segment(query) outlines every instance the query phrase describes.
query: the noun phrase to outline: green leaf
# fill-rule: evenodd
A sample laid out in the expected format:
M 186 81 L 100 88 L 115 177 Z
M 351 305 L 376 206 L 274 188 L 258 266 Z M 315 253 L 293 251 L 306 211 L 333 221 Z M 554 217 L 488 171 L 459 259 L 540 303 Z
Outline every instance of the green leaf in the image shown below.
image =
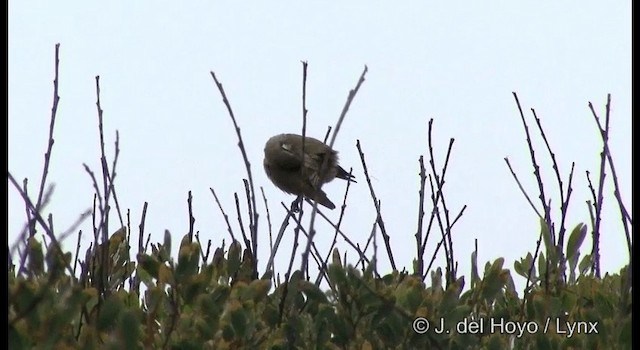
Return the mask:
M 160 263 L 153 257 L 143 253 L 138 255 L 138 270 L 142 269 L 149 275 L 153 278 L 158 280 L 158 275 Z
M 226 324 L 223 326 L 222 333 L 223 339 L 228 342 L 229 342 L 234 339 L 235 333 L 233 327 L 232 328 L 231 324 Z
M 198 274 L 193 276 L 183 283 L 184 286 L 181 291 L 187 305 L 191 305 L 195 299 L 200 293 L 204 293 L 207 287 L 209 280 L 205 274 Z
M 345 272 L 342 266 L 338 264 L 330 264 L 327 271 L 331 284 L 339 289 L 348 284 L 346 279 Z
M 265 322 L 267 326 L 274 328 L 277 326 L 280 320 L 280 315 L 278 310 L 275 305 L 270 304 L 266 304 L 265 307 L 261 316 L 262 318 Z
M 423 294 L 424 288 L 419 278 L 418 278 L 412 276 L 405 279 L 400 283 L 396 289 L 395 293 L 397 304 L 407 311 L 412 314 L 416 312 L 420 306 L 424 302 L 424 298 Z
M 349 343 L 352 338 L 353 334 L 353 330 L 351 326 L 347 324 L 344 317 L 337 316 L 333 320 L 332 329 L 334 333 L 334 336 L 332 340 L 335 344 L 339 346 L 343 346 Z
M 538 269 L 540 276 L 541 280 L 546 274 L 547 270 L 547 262 L 545 256 L 543 252 L 540 252 L 538 259 Z
M 477 255 L 477 251 L 473 251 L 471 255 L 471 288 L 473 289 L 476 285 L 476 284 L 480 282 L 480 277 L 478 272 Z
M 504 259 L 502 257 L 495 260 L 491 266 L 485 271 L 485 275 L 482 287 L 482 296 L 486 301 L 492 302 L 503 287 L 506 282 L 505 276 L 503 276 L 504 272 L 508 270 L 503 270 Z
M 235 332 L 238 337 L 244 338 L 247 332 L 248 318 L 247 312 L 242 308 L 238 308 L 230 312 L 231 324 Z
M 482 289 L 482 296 L 487 302 L 492 303 L 495 299 L 497 295 L 500 291 L 503 285 L 498 276 L 487 276 L 484 281 L 485 282 Z
M 99 330 L 107 330 L 117 323 L 116 322 L 117 318 L 124 308 L 124 304 L 117 294 L 113 294 L 107 298 L 102 305 L 99 310 L 99 314 L 98 321 L 97 325 Z
M 591 268 L 592 264 L 592 254 L 588 254 L 584 256 L 579 265 L 579 269 L 580 275 L 586 275 L 589 269 Z
M 298 282 L 299 290 L 305 294 L 309 299 L 310 301 L 314 301 L 318 303 L 323 303 L 327 302 L 326 296 L 319 287 L 312 283 L 308 281 L 302 280 Z
M 222 268 L 223 268 L 225 259 L 224 258 L 224 252 L 223 248 L 220 247 L 215 250 L 212 260 L 211 265 L 214 267 L 216 275 L 220 275 L 223 273 Z
M 267 297 L 268 293 L 271 288 L 271 279 L 259 279 L 257 280 L 253 280 L 249 285 L 247 292 L 247 296 L 251 298 L 254 302 L 259 302 Z
M 41 243 L 33 236 L 28 239 L 28 271 L 33 274 L 37 276 L 44 274 L 44 257 Z
M 431 271 L 432 288 L 437 289 L 442 289 L 442 284 L 443 286 L 442 279 L 442 270 L 439 266 L 435 271 Z
M 332 264 L 337 265 L 341 267 L 343 266 L 341 261 L 340 254 L 338 248 L 334 248 L 333 252 L 332 253 Z
M 171 234 L 169 230 L 165 230 L 164 234 L 163 247 L 165 251 L 170 252 L 171 252 L 171 245 L 172 247 L 171 238 Z
M 120 329 L 120 336 L 121 344 L 123 349 L 137 349 L 141 348 L 138 342 L 141 332 L 140 333 L 141 322 L 137 318 L 133 310 L 128 309 L 124 311 L 121 316 L 119 325 Z
M 471 306 L 465 304 L 461 304 L 456 306 L 446 314 L 446 318 L 448 323 L 452 324 L 456 324 L 461 321 L 466 317 L 470 315 L 471 311 Z
M 442 313 L 447 314 L 452 311 L 459 303 L 459 298 L 461 290 L 460 285 L 462 282 L 459 280 L 449 285 L 444 293 L 443 297 L 440 302 L 439 309 Z
M 550 230 L 543 218 L 540 218 L 541 231 L 541 235 L 545 246 L 545 250 L 551 262 L 552 261 L 553 263 L 556 250 L 555 249 L 555 244 L 552 239 Z
M 529 315 L 527 316 L 540 320 L 545 319 L 548 315 L 546 311 L 547 307 L 546 306 L 546 300 L 540 293 L 536 293 L 531 298 L 529 304 L 533 307 L 529 311 Z M 530 313 L 533 312 L 533 315 Z
M 178 282 L 183 282 L 197 273 L 199 269 L 200 253 L 200 245 L 196 242 L 189 242 L 188 239 L 183 239 L 178 254 L 178 263 L 175 269 L 176 278 Z
M 239 242 L 235 241 L 229 247 L 228 255 L 227 270 L 228 276 L 232 276 L 236 274 L 240 266 L 241 260 L 240 253 L 241 255 L 241 246 Z
M 231 291 L 230 287 L 225 285 L 218 285 L 213 290 L 211 294 L 214 301 L 220 305 L 221 306 L 225 303 L 226 303 Z
M 504 263 L 504 259 L 505 258 L 501 257 L 495 260 L 491 267 L 491 270 L 496 273 L 498 273 L 503 269 Z
M 577 256 L 579 249 L 583 242 L 586 236 L 587 232 L 587 227 L 584 223 L 580 223 L 573 229 L 570 235 L 567 243 L 566 254 L 567 260 L 571 263 L 572 261 L 577 261 Z M 574 262 L 573 266 L 575 266 L 575 262 Z

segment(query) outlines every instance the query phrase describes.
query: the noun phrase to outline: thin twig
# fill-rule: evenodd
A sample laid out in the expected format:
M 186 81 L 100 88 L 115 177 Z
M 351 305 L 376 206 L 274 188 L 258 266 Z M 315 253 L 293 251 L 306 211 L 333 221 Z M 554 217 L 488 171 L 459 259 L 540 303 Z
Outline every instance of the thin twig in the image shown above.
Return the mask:
M 439 197 L 445 217 L 445 227 L 443 227 L 440 216 L 438 216 L 438 221 L 442 235 L 448 239 L 448 249 L 445 243 L 445 255 L 447 263 L 447 286 L 456 280 L 456 273 L 454 263 L 454 255 L 450 229 L 451 229 L 451 225 L 449 217 L 449 212 L 445 200 L 443 188 L 445 183 L 445 176 L 453 146 L 455 140 L 452 137 L 450 140 L 441 174 L 442 175 L 438 175 L 435 165 L 435 159 L 432 142 L 433 140 L 432 134 L 433 128 L 433 117 L 429 122 L 428 138 L 429 156 L 429 163 L 431 167 L 431 170 L 435 178 L 436 187 L 437 191 L 435 196 L 432 195 L 434 208 L 436 208 L 438 204 L 438 197 Z
M 357 140 L 356 146 L 359 152 L 359 153 L 365 176 L 370 192 L 371 198 L 373 199 L 375 208 L 376 208 L 377 217 L 376 221 L 381 231 L 381 233 L 385 242 L 385 245 L 390 263 L 393 271 L 397 271 L 397 269 L 391 248 L 390 243 L 390 238 L 386 231 L 383 219 L 382 219 L 380 202 L 377 198 L 371 182 L 363 152 L 360 144 L 360 140 Z
M 263 200 L 265 207 L 268 226 L 269 238 L 269 243 L 270 251 L 273 250 L 272 229 L 272 225 L 270 217 L 270 213 L 268 203 L 263 187 L 261 186 L 260 188 L 263 199 Z
M 111 191 L 108 178 L 109 174 L 109 170 L 106 158 L 103 119 L 103 109 L 101 108 L 100 95 L 100 87 L 99 82 L 100 76 L 95 76 L 96 86 L 96 105 L 98 117 L 98 123 L 101 157 L 100 157 L 103 179 L 104 207 L 100 207 L 101 215 L 101 221 L 100 230 L 102 230 L 103 243 L 107 242 L 109 232 L 108 228 L 109 222 L 109 199 Z M 103 264 L 107 267 L 107 257 L 105 253 Z
M 92 181 L 92 184 L 95 191 L 95 196 L 98 201 L 98 206 L 100 209 L 103 205 L 103 199 L 102 195 L 98 186 L 97 178 L 96 178 L 95 174 L 86 163 L 82 163 L 85 170 L 89 175 Z
M 427 141 L 429 149 L 430 159 L 429 161 L 432 169 L 433 176 L 430 173 L 428 176 L 429 182 L 432 183 L 432 177 L 436 178 L 437 188 L 441 189 L 443 187 L 453 144 L 453 139 L 451 139 L 445 157 L 445 161 L 443 166 L 441 175 L 439 177 L 435 169 L 435 162 L 432 143 L 433 135 L 433 125 L 434 119 L 430 118 L 428 125 L 428 139 Z M 428 241 L 432 226 L 438 214 L 439 206 L 434 205 L 431 211 L 424 239 L 423 239 L 421 248 L 424 253 L 425 248 Z M 443 194 L 441 190 L 439 190 L 434 192 L 432 187 L 430 196 L 434 204 L 440 202 L 440 198 Z M 428 269 L 424 272 L 423 276 L 428 275 Z
M 574 171 L 575 166 L 575 162 L 572 162 L 572 164 L 567 184 L 567 191 L 565 199 L 561 206 L 561 227 L 558 238 L 559 254 L 562 258 L 562 262 L 561 271 L 563 277 L 566 281 L 566 257 L 561 252 L 564 240 L 565 228 L 565 223 L 568 212 L 569 203 L 571 198 L 571 195 L 573 191 L 572 186 L 572 182 Z
M 326 273 L 326 268 L 328 261 L 337 242 L 337 238 L 340 226 L 342 222 L 346 208 L 346 202 L 350 187 L 351 181 L 347 181 L 346 186 L 345 192 L 338 221 L 336 227 L 332 243 L 327 251 L 327 254 L 321 266 L 320 271 L 316 279 L 315 283 L 318 287 L 321 282 L 323 277 Z M 352 175 L 352 168 L 350 168 L 349 175 Z
M 132 233 L 131 226 L 131 209 L 127 207 L 127 223 L 126 227 L 127 235 L 126 240 L 128 248 L 127 249 L 128 253 L 126 259 L 127 259 L 126 263 L 128 267 L 130 265 L 135 266 L 135 261 L 133 265 L 132 263 L 131 256 L 131 231 Z M 129 283 L 129 291 L 130 289 L 131 291 L 135 281 L 135 279 L 132 272 L 128 277 Z
M 58 241 L 62 241 L 72 234 L 75 233 L 78 228 L 91 214 L 91 209 L 85 209 L 78 217 L 69 227 L 69 228 L 62 232 L 59 236 Z
M 146 249 L 144 245 L 144 233 L 146 217 L 148 206 L 148 202 L 145 202 L 143 205 L 142 213 L 140 222 L 138 226 L 139 230 L 138 237 L 138 250 L 137 254 L 143 254 Z M 139 295 L 140 282 L 141 282 L 140 278 L 139 278 L 136 273 L 136 277 L 134 281 L 134 289 Z
M 255 196 L 254 184 L 251 170 L 251 166 L 245 149 L 241 134 L 241 130 L 237 123 L 229 101 L 227 97 L 222 84 L 218 80 L 214 72 L 212 70 L 210 73 L 215 82 L 220 93 L 229 115 L 232 120 L 238 139 L 238 146 L 240 149 L 246 169 L 251 191 L 251 204 L 253 215 L 250 219 L 251 246 L 254 253 L 254 264 L 257 264 L 258 259 L 257 250 L 257 238 L 258 220 L 259 216 L 256 205 Z
M 306 90 L 307 72 L 308 64 L 306 61 L 302 61 L 303 74 L 302 75 L 302 143 L 301 152 L 303 156 L 306 155 L 305 150 L 306 128 L 307 124 L 307 117 L 308 111 L 306 107 Z M 301 176 L 304 176 L 303 171 L 304 173 L 304 167 L 300 167 L 300 172 Z M 302 201 L 300 209 L 301 211 L 299 214 L 299 221 L 302 216 Z
M 73 276 L 75 276 L 77 264 L 79 259 L 78 257 L 79 255 L 80 246 L 81 244 L 82 230 L 79 230 L 78 233 L 78 238 L 77 238 L 75 255 L 74 263 L 72 271 L 73 271 Z
M 312 246 L 311 255 L 318 267 L 320 266 L 322 261 L 321 259 L 321 255 L 316 245 L 312 241 Z M 309 234 L 304 228 L 294 215 L 293 214 L 295 213 L 292 213 L 292 217 L 295 222 L 296 220 L 296 227 L 299 227 L 299 231 L 303 233 L 305 237 L 307 237 L 308 239 Z M 281 201 L 281 204 L 286 211 L 293 211 L 289 208 L 287 208 Z M 291 257 L 293 258 L 294 254 L 292 253 Z
M 278 234 L 271 250 L 270 254 L 265 271 L 266 273 L 272 270 L 273 266 L 274 259 L 285 231 L 288 226 L 290 217 L 291 218 L 294 212 L 288 211 L 280 227 Z M 275 272 L 273 276 L 275 279 Z
M 36 212 L 39 212 L 41 208 L 44 191 L 49 168 L 51 155 L 54 142 L 53 136 L 58 104 L 60 100 L 60 97 L 58 93 L 59 77 L 59 51 L 60 45 L 58 42 L 55 46 L 55 69 L 53 85 L 54 85 L 53 100 L 51 111 L 50 125 L 49 129 L 48 146 L 47 150 L 45 153 L 45 159 L 40 184 L 37 201 L 35 207 Z M 35 235 L 35 225 L 32 225 L 31 236 Z
M 541 119 L 536 115 L 535 109 L 531 108 L 531 111 L 536 122 L 536 124 L 542 137 L 548 152 L 552 161 L 552 168 L 554 171 L 559 189 L 560 200 L 561 220 L 560 228 L 559 228 L 557 241 L 555 242 L 556 246 L 556 252 L 561 263 L 561 268 L 564 269 L 565 259 L 562 250 L 566 228 L 565 229 L 566 208 L 565 210 L 564 188 L 558 165 L 556 160 L 555 153 L 553 152 L 541 123 Z
M 539 198 L 541 201 L 544 211 L 544 218 L 537 210 L 520 182 L 506 157 L 504 159 L 520 189 L 527 199 L 539 218 L 543 219 L 553 238 L 552 224 L 550 216 L 550 208 L 547 204 L 546 198 L 544 194 L 544 189 L 540 173 L 540 169 L 535 158 L 535 152 L 532 143 L 527 123 L 523 111 L 516 93 L 512 92 L 518 109 L 525 132 L 526 140 L 534 169 L 533 173 L 537 180 L 539 191 Z M 538 255 L 542 241 L 542 229 L 536 244 L 536 249 L 528 272 L 525 293 L 526 293 L 529 288 L 531 281 L 531 277 Z M 524 307 L 524 302 L 521 306 Z
M 544 190 L 544 187 L 541 174 L 540 169 L 535 156 L 535 151 L 531 139 L 528 126 L 523 113 L 517 94 L 513 91 L 513 95 L 517 105 L 525 132 L 526 136 L 526 139 L 530 154 L 532 163 L 534 170 L 534 175 L 537 181 L 539 192 L 539 198 L 545 211 L 544 216 L 545 221 L 550 230 L 552 226 L 550 215 L 550 209 L 547 205 L 547 202 Z M 552 237 L 555 234 L 551 231 Z
M 124 227 L 124 223 L 115 188 L 114 183 L 116 175 L 116 167 L 120 152 L 119 143 L 119 133 L 116 129 L 116 139 L 114 143 L 114 158 L 112 164 L 111 170 L 111 174 L 107 173 L 108 181 L 109 179 L 110 189 L 113 194 L 113 197 L 116 208 L 116 211 L 119 217 L 120 227 Z
M 189 242 L 193 242 L 194 227 L 195 219 L 193 215 L 192 206 L 192 199 L 193 201 L 192 192 L 188 190 L 187 206 L 188 204 L 188 230 Z
M 285 274 L 285 281 L 287 285 L 291 282 L 290 278 L 296 252 L 299 245 L 299 233 L 301 228 L 299 222 L 297 222 L 297 227 L 294 231 L 294 237 L 292 249 L 287 270 Z M 281 319 L 283 314 L 284 304 L 285 300 L 288 294 L 288 289 L 286 286 L 283 291 L 282 297 L 280 305 L 280 313 Z M 295 215 L 291 215 L 295 219 Z M 282 205 L 286 208 L 287 210 L 286 206 Z M 303 273 L 303 271 L 300 272 Z
M 234 193 L 235 204 L 239 225 L 241 229 L 241 233 L 246 247 L 250 247 L 251 245 L 249 240 L 246 234 L 243 223 L 240 208 L 239 198 L 236 191 L 236 193 Z
M 236 239 L 234 235 L 230 224 L 228 215 L 225 212 L 213 188 L 210 187 L 210 191 L 211 191 L 218 206 L 225 220 L 227 227 L 229 233 L 233 243 Z
M 210 254 L 212 244 L 212 240 L 210 238 L 207 243 L 207 247 L 206 252 L 203 257 L 203 262 L 206 263 Z
M 19 236 L 19 240 L 15 243 L 26 242 L 27 232 L 31 237 L 34 233 L 32 227 L 35 223 L 31 214 L 31 212 L 25 202 L 25 207 L 26 221 L 24 226 Z M 28 179 L 25 177 L 23 180 L 23 189 L 26 195 L 29 196 L 28 187 Z
M 54 246 L 55 250 L 60 254 L 62 261 L 66 261 L 62 251 L 61 245 L 59 241 L 56 237 L 52 229 L 42 217 L 39 212 L 37 212 L 35 207 L 28 196 L 24 192 L 20 186 L 14 178 L 10 172 L 8 172 L 8 177 L 11 183 L 12 183 L 32 212 L 36 221 L 44 230 L 46 235 L 51 241 Z M 68 262 L 65 267 L 66 267 L 70 274 L 73 275 L 73 270 Z
M 431 215 L 435 215 L 436 221 L 441 232 L 441 240 L 437 245 L 435 249 L 430 262 L 423 276 L 423 281 L 428 273 L 436 257 L 440 247 L 443 246 L 445 251 L 446 269 L 446 282 L 448 286 L 450 280 L 450 276 L 452 275 L 450 256 L 449 249 L 446 238 L 448 235 L 444 227 L 437 200 L 437 194 L 441 192 L 435 189 L 433 182 L 434 182 L 432 176 L 429 176 L 429 180 L 431 195 L 431 199 L 434 210 Z M 438 181 L 436 178 L 436 182 Z
M 28 252 L 28 248 L 21 252 L 19 249 L 19 244 L 24 244 L 26 249 L 28 242 L 27 235 L 30 235 L 31 229 L 37 221 L 35 217 L 32 213 L 31 208 L 27 202 L 24 202 L 27 213 L 27 217 L 32 218 L 26 222 L 22 229 L 18 239 L 13 243 L 11 250 L 12 256 L 17 248 L 20 258 L 20 262 L 18 268 L 18 275 L 24 274 L 25 270 L 25 266 Z M 40 211 L 47 206 L 49 202 L 55 187 L 53 184 L 50 184 L 45 192 Z M 23 182 L 24 188 L 24 196 L 28 197 L 27 190 L 26 181 Z
M 367 66 L 365 65 L 364 69 L 354 89 L 350 90 L 347 100 L 339 117 L 333 132 L 330 143 L 327 145 L 332 149 L 343 121 L 349 109 L 352 102 L 363 83 L 364 83 L 366 74 L 368 70 Z M 309 238 L 302 256 L 301 267 L 301 271 L 305 271 L 308 264 L 308 255 L 311 247 L 311 243 L 315 235 L 315 228 L 314 230 L 315 219 L 318 211 L 317 202 L 314 202 L 313 209 L 310 217 L 309 230 Z M 325 157 L 320 167 L 319 172 L 321 174 L 325 173 L 328 162 L 329 157 Z M 317 190 L 320 190 L 322 186 L 321 182 Z
M 511 173 L 519 188 L 536 214 L 539 218 L 543 218 L 533 203 L 531 199 L 525 190 L 517 176 L 510 163 L 508 157 L 505 157 L 504 160 L 506 163 Z
M 366 262 L 369 266 L 373 265 L 373 271 L 376 276 L 380 278 L 380 276 L 377 270 L 377 260 L 378 262 L 377 253 L 378 249 L 377 242 L 377 220 L 374 220 L 370 234 L 365 244 L 365 246 L 362 250 L 363 254 L 358 260 L 355 265 L 361 264 L 361 267 L 363 271 L 363 274 L 367 267 L 365 264 Z M 371 243 L 373 243 L 373 254 L 371 262 L 367 262 L 363 257 Z M 346 256 L 345 259 L 346 262 Z
M 318 214 L 338 232 L 342 239 L 344 239 L 347 244 L 348 244 L 358 253 L 359 257 L 368 263 L 370 262 L 369 260 L 362 251 L 358 248 L 357 244 L 354 244 L 345 233 L 341 231 L 339 227 L 335 224 L 325 215 L 323 211 L 319 210 L 318 209 Z M 308 203 L 312 204 L 309 200 L 305 198 L 305 199 Z
M 458 214 L 451 223 L 451 226 L 449 227 L 453 228 L 454 226 L 461 217 L 466 209 L 467 207 L 466 203 L 465 205 L 463 205 L 463 206 Z
M 325 136 L 323 140 L 323 144 L 324 142 L 326 145 L 329 136 L 331 132 L 332 128 L 331 126 L 328 126 L 327 131 L 326 130 Z
M 306 61 L 302 61 L 303 74 L 302 75 L 302 145 L 301 150 L 303 157 L 306 157 L 305 148 L 307 117 L 308 111 L 306 107 L 306 87 L 308 63 Z M 294 231 L 294 246 L 291 255 L 288 270 L 285 276 L 285 280 L 288 282 L 294 258 L 298 245 L 299 229 L 300 231 L 302 218 L 304 214 L 303 201 L 299 201 L 300 205 L 297 220 L 295 220 L 297 225 Z M 300 176 L 304 178 L 304 171 L 305 167 L 300 167 Z M 321 166 L 319 174 L 323 174 L 324 168 Z M 302 274 L 308 275 L 307 271 L 301 269 Z M 286 288 L 283 297 L 283 302 L 287 290 Z
M 631 254 L 631 236 L 628 224 L 632 222 L 632 220 L 623 202 L 617 175 L 612 157 L 611 152 L 608 146 L 608 129 L 610 114 L 611 94 L 607 94 L 607 100 L 605 116 L 605 123 L 607 130 L 603 129 L 599 119 L 591 103 L 589 101 L 589 105 L 603 140 L 608 163 L 610 167 L 614 185 L 614 195 L 617 201 L 620 212 L 627 243 L 630 256 Z
M 250 192 L 251 192 L 248 181 L 245 179 L 243 179 L 243 183 L 245 188 L 245 195 L 247 202 L 248 214 L 250 218 L 253 218 L 253 208 L 250 201 Z M 257 264 L 257 260 L 252 257 L 256 255 L 254 253 L 252 250 L 252 246 L 248 245 L 247 246 L 245 253 L 247 253 L 247 252 L 252 256 L 251 260 L 253 273 L 252 274 L 253 278 L 257 279 L 258 275 Z
M 148 248 L 150 242 L 150 238 L 151 234 L 149 233 L 147 236 L 147 237 L 144 247 L 144 252 L 146 252 Z
M 597 191 L 597 197 L 595 200 L 595 224 L 593 227 L 593 238 L 592 242 L 593 246 L 592 251 L 593 270 L 598 278 L 600 277 L 600 228 L 602 217 L 602 210 L 604 202 L 603 194 L 604 188 L 604 183 L 606 175 L 605 169 L 607 160 L 606 155 L 608 151 L 609 113 L 610 94 L 607 103 L 607 110 L 605 118 L 605 125 L 603 129 L 592 105 L 589 101 L 589 106 L 598 124 L 598 126 L 603 142 L 603 148 L 600 154 L 599 179 Z
M 422 277 L 424 268 L 424 249 L 422 249 L 423 233 L 423 221 L 425 213 L 424 210 L 425 185 L 426 181 L 426 170 L 424 164 L 424 157 L 421 155 L 419 158 L 420 171 L 419 173 L 420 179 L 419 196 L 418 219 L 417 229 L 415 235 L 416 239 L 417 257 L 416 255 L 417 265 L 415 273 Z

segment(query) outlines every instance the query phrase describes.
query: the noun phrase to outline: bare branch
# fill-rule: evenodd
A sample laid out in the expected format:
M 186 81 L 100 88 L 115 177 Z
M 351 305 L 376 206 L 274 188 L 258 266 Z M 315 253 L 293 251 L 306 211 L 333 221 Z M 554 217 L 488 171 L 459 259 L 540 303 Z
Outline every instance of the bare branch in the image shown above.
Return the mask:
M 59 75 L 59 51 L 60 45 L 58 42 L 55 46 L 55 69 L 53 85 L 54 85 L 53 100 L 51 111 L 50 125 L 49 129 L 48 146 L 45 156 L 43 171 L 41 178 L 37 201 L 35 206 L 36 212 L 39 212 L 41 208 L 44 191 L 49 168 L 52 149 L 54 142 L 53 136 L 58 104 L 60 100 L 60 97 L 58 93 Z M 35 235 L 35 225 L 31 225 L 30 236 Z
M 371 197 L 374 202 L 374 205 L 376 209 L 377 217 L 376 221 L 381 231 L 385 244 L 389 260 L 393 270 L 397 272 L 397 269 L 393 255 L 390 245 L 390 238 L 386 230 L 383 219 L 382 219 L 380 202 L 376 196 L 368 173 L 368 169 L 366 163 L 363 152 L 360 145 L 360 140 L 357 140 L 356 146 L 359 152 L 364 171 L 365 176 L 370 192 Z
M 330 148 L 333 148 L 339 130 L 352 102 L 363 83 L 364 83 L 366 74 L 368 70 L 367 66 L 365 65 L 364 69 L 354 89 L 350 90 L 349 95 L 334 129 L 330 143 L 328 144 Z M 315 234 L 314 226 L 317 210 L 318 212 L 317 202 L 314 203 L 309 225 L 309 238 L 305 249 L 302 255 L 301 271 L 305 271 L 308 264 L 308 256 L 312 241 Z M 319 173 L 323 174 L 327 166 L 329 157 L 325 157 L 323 162 L 319 170 Z M 318 190 L 320 190 L 322 184 L 320 184 Z
M 215 82 L 232 121 L 238 138 L 238 146 L 240 149 L 246 169 L 251 191 L 251 204 L 253 215 L 250 219 L 250 229 L 252 244 L 251 249 L 254 253 L 254 264 L 257 264 L 258 259 L 257 250 L 257 232 L 259 215 L 257 209 L 255 198 L 254 184 L 251 170 L 251 166 L 243 142 L 240 128 L 237 123 L 229 101 L 227 97 L 222 84 L 218 80 L 214 72 L 212 70 L 210 73 Z
M 236 239 L 231 228 L 228 215 L 225 212 L 220 202 L 218 197 L 215 192 L 213 188 L 210 188 L 210 192 L 211 191 L 218 206 L 225 220 L 227 227 L 229 233 L 232 240 L 232 241 L 236 241 Z

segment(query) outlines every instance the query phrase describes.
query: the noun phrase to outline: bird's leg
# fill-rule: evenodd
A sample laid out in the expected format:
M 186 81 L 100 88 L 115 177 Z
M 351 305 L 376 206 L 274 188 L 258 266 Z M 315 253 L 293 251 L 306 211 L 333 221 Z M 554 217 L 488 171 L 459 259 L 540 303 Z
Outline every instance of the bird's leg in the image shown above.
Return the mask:
M 301 204 L 304 196 L 300 195 L 291 203 L 291 208 L 290 210 L 294 213 L 298 213 L 300 210 Z

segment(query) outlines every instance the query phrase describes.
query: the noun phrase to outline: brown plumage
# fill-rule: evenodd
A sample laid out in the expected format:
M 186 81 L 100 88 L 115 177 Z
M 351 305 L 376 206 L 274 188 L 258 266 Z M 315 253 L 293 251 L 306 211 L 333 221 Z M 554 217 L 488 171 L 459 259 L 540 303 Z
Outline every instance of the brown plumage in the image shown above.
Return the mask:
M 280 134 L 270 138 L 267 142 L 264 149 L 265 155 L 263 163 L 265 171 L 270 180 L 280 189 L 290 194 L 303 195 L 330 209 L 334 209 L 335 205 L 329 200 L 320 186 L 331 181 L 336 177 L 345 180 L 355 182 L 355 177 L 344 170 L 338 163 L 337 152 L 324 143 L 307 135 L 304 140 L 304 156 L 302 152 L 302 136 L 295 134 Z M 320 170 L 326 158 L 326 164 L 321 175 Z

